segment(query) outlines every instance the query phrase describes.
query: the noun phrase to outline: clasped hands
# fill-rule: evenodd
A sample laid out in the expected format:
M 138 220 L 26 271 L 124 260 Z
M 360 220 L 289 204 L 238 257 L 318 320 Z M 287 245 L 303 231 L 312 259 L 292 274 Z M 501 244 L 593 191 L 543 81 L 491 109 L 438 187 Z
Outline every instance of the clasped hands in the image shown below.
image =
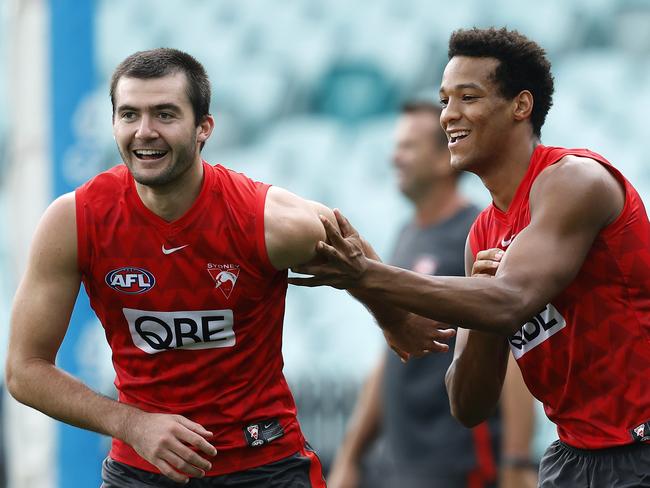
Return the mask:
M 316 257 L 308 263 L 291 269 L 295 272 L 310 276 L 289 278 L 289 284 L 308 287 L 331 286 L 340 289 L 347 289 L 358 298 L 361 293 L 357 290 L 363 283 L 364 275 L 371 260 L 380 261 L 378 257 L 370 245 L 364 241 L 356 230 L 336 208 L 334 212 L 340 231 L 327 218 L 320 216 L 325 229 L 327 242 L 320 241 L 316 247 Z M 406 320 L 402 321 L 401 327 L 388 329 L 382 326 L 384 335 L 390 347 L 405 361 L 414 356 L 418 357 L 433 352 L 445 352 L 450 348 L 439 340 L 450 340 L 455 334 L 455 330 L 442 323 L 409 314 Z M 472 270 L 472 276 L 494 276 L 504 252 L 498 249 L 488 249 L 477 254 Z
M 290 268 L 294 272 L 312 276 L 306 277 L 295 277 L 289 278 L 289 284 L 306 287 L 329 286 L 339 289 L 350 289 L 358 286 L 368 266 L 368 259 L 367 254 L 371 254 L 371 258 L 378 259 L 375 253 L 337 208 L 334 212 L 340 231 L 325 216 L 319 216 L 325 229 L 327 242 L 319 241 L 316 246 L 316 257 L 310 262 Z

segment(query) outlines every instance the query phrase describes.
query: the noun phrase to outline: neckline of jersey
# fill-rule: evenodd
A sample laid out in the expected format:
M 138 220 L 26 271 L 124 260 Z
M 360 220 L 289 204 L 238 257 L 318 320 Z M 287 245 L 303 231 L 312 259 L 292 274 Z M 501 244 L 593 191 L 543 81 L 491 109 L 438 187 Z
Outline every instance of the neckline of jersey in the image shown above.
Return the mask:
M 213 177 L 213 167 L 202 159 L 203 170 L 204 168 L 202 187 L 197 197 L 190 208 L 179 218 L 170 222 L 167 221 L 146 207 L 137 192 L 135 185 L 135 181 L 130 172 L 126 172 L 129 182 L 129 198 L 144 218 L 157 227 L 169 233 L 173 234 L 186 227 L 194 220 L 206 203 L 207 199 L 206 195 L 212 185 Z

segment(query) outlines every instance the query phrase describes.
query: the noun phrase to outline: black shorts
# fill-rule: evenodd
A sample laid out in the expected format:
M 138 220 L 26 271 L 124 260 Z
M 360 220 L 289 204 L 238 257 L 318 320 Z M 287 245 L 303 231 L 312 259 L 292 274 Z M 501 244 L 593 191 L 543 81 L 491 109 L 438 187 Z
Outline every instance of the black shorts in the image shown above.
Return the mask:
M 539 480 L 539 488 L 650 488 L 650 444 L 642 444 L 638 443 L 620 447 L 597 450 L 586 450 L 573 448 L 558 440 L 552 443 L 546 451 L 540 463 Z
M 326 488 L 322 473 L 322 467 L 319 460 L 311 448 L 306 446 L 303 450 L 288 457 L 272 463 L 239 472 L 211 477 L 199 478 L 191 478 L 187 484 L 177 483 L 161 474 L 142 470 L 116 461 L 110 458 L 104 460 L 102 468 L 102 488 L 174 488 L 184 486 L 192 488 Z

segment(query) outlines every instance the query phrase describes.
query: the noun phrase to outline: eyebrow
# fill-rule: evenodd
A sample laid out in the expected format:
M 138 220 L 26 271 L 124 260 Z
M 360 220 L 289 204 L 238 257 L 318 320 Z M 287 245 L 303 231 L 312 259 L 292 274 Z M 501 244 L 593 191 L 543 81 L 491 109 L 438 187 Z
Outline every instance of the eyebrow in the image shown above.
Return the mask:
M 481 88 L 478 84 L 474 83 L 464 83 L 456 85 L 452 88 L 457 89 L 479 89 Z M 439 93 L 441 93 L 444 91 L 444 87 L 440 87 Z
M 145 107 L 145 109 L 153 109 L 154 111 L 169 110 L 180 112 L 181 108 L 177 105 L 172 103 L 165 103 L 161 104 L 155 105 L 151 107 Z M 134 107 L 128 104 L 124 104 L 117 107 L 117 112 L 126 111 L 136 111 L 134 112 L 140 111 L 140 108 Z

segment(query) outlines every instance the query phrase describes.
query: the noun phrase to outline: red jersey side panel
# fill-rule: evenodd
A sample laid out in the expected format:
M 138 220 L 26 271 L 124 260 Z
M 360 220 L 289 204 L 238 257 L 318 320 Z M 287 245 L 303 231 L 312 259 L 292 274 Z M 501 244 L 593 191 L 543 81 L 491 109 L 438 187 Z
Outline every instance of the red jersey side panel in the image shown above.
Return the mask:
M 148 210 L 137 195 L 135 183 L 123 164 L 95 177 L 76 191 L 79 264 L 92 307 L 102 323 L 112 352 L 120 401 L 150 412 L 182 414 L 214 433 L 213 445 L 219 450 L 208 476 L 233 472 L 272 462 L 302 449 L 303 439 L 296 418 L 295 405 L 282 372 L 281 338 L 288 273 L 275 271 L 267 257 L 264 235 L 264 203 L 268 187 L 225 168 L 204 163 L 204 182 L 199 196 L 189 212 L 170 224 Z M 111 458 L 142 469 L 158 471 L 120 440 L 113 440 Z M 276 421 L 275 440 L 259 442 L 263 428 L 261 421 Z
M 577 448 L 595 449 L 627 444 L 637 441 L 646 442 L 650 437 L 650 225 L 641 198 L 629 182 L 600 155 L 586 150 L 545 147 L 540 145 L 534 151 L 528 171 L 520 185 L 507 212 L 503 212 L 491 205 L 480 214 L 470 233 L 470 245 L 474 256 L 480 250 L 497 247 L 505 249 L 521 230 L 530 223 L 529 195 L 532 184 L 541 171 L 569 154 L 593 159 L 606 166 L 625 188 L 626 198 L 624 208 L 617 219 L 599 233 L 578 274 L 571 284 L 509 339 L 511 350 L 517 360 L 529 389 L 544 404 L 547 416 L 558 425 L 559 439 Z

